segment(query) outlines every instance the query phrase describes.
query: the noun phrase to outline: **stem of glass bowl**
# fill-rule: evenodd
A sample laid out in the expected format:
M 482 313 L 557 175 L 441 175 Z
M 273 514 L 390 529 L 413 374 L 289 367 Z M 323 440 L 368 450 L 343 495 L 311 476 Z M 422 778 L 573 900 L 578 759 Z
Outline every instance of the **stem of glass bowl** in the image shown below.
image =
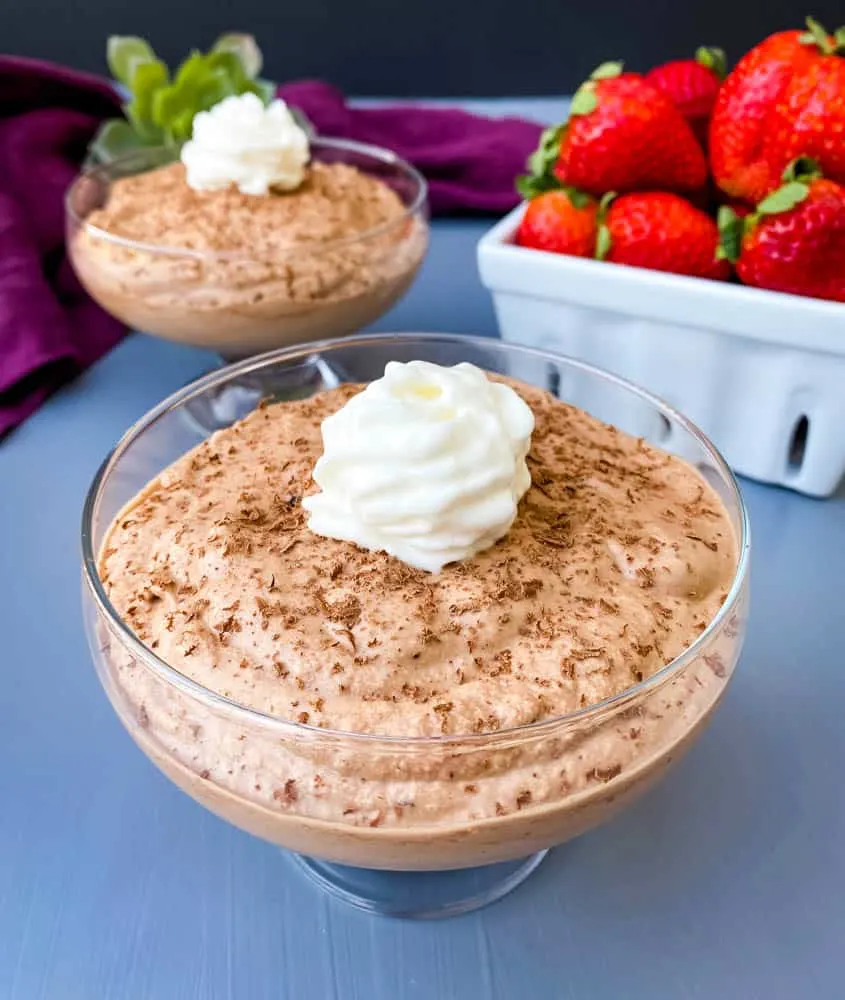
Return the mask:
M 472 868 L 447 871 L 382 871 L 334 864 L 302 855 L 288 853 L 286 857 L 322 889 L 351 906 L 378 915 L 409 919 L 439 919 L 471 912 L 499 900 L 523 883 L 536 869 L 549 852 L 542 850 L 526 858 Z

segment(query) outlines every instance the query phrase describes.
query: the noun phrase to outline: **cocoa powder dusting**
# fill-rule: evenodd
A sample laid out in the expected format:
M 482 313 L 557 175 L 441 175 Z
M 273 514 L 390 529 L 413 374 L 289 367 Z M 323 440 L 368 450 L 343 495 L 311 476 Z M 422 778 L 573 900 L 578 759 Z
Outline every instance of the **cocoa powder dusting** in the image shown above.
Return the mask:
M 486 733 L 568 712 L 604 699 L 659 670 L 705 628 L 727 592 L 737 560 L 729 522 L 714 494 L 690 467 L 589 417 L 539 390 L 513 383 L 534 412 L 536 427 L 528 460 L 533 482 L 505 539 L 478 555 L 432 576 L 382 554 L 311 534 L 300 499 L 316 489 L 310 473 L 322 450 L 320 423 L 361 389 L 348 384 L 304 400 L 266 404 L 166 470 L 166 488 L 150 489 L 111 531 L 102 554 L 102 571 L 112 601 L 140 637 L 159 642 L 158 654 L 187 675 L 250 706 L 309 725 L 314 711 L 324 727 L 398 735 Z M 611 780 L 603 770 L 593 780 Z

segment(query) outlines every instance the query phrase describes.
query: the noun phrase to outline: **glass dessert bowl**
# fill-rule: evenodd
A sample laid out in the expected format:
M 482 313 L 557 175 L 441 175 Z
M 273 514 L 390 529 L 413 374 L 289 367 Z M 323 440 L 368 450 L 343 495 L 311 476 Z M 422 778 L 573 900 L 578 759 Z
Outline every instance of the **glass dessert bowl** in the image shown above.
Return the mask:
M 132 329 L 217 352 L 226 359 L 242 358 L 287 345 L 349 334 L 377 320 L 410 288 L 424 256 L 428 240 L 426 183 L 417 170 L 388 150 L 355 142 L 321 137 L 310 140 L 310 168 L 354 167 L 361 180 L 360 206 L 310 198 L 308 180 L 302 190 L 264 197 L 194 193 L 184 184 L 162 183 L 161 190 L 147 207 L 132 202 L 131 180 L 175 167 L 171 150 L 147 149 L 83 171 L 66 196 L 67 243 L 74 268 L 87 291 L 101 306 Z M 365 211 L 377 196 L 377 191 L 391 200 L 388 215 Z M 296 203 L 304 205 L 302 217 L 273 211 Z M 248 249 L 229 250 L 225 233 L 235 234 Z M 341 182 L 330 194 L 335 199 L 352 186 Z M 236 231 L 242 217 L 246 240 Z M 127 233 L 144 232 L 144 238 L 129 237 Z M 221 218 L 209 215 L 212 205 Z
M 96 668 L 113 707 L 136 743 L 165 774 L 198 802 L 235 825 L 285 849 L 318 883 L 355 905 L 387 914 L 433 916 L 465 911 L 499 898 L 530 874 L 548 850 L 610 818 L 655 783 L 700 734 L 727 687 L 740 653 L 747 615 L 748 523 L 738 486 L 717 451 L 683 415 L 619 378 L 555 355 L 485 340 L 445 335 L 394 335 L 347 338 L 278 352 L 213 373 L 167 399 L 130 430 L 98 472 L 86 502 L 82 526 L 84 615 Z M 257 385 L 267 399 L 307 397 L 345 382 L 369 382 L 381 376 L 386 360 L 428 360 L 444 366 L 464 361 L 539 387 L 685 459 L 719 497 L 736 538 L 736 565 L 718 611 L 686 648 L 656 672 L 611 697 L 558 716 L 491 731 L 403 737 L 334 730 L 268 714 L 203 685 L 168 665 L 123 619 L 111 601 L 100 570 L 100 556 L 109 527 L 132 499 L 165 469 L 204 439 L 181 418 L 184 407 L 223 386 L 244 386 L 244 411 L 258 406 Z M 272 581 L 284 600 L 284 583 Z

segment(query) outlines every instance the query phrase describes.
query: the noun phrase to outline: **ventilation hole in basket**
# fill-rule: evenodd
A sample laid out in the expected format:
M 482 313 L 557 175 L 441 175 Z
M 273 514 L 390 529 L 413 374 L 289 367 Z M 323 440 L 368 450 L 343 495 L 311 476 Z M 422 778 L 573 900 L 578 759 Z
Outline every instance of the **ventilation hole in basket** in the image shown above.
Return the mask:
M 671 436 L 672 430 L 672 426 L 668 418 L 662 413 L 658 413 L 658 426 L 656 434 L 656 441 L 660 442 L 664 442 Z
M 787 462 L 789 471 L 795 473 L 799 472 L 803 464 L 806 453 L 809 431 L 809 421 L 807 415 L 801 415 L 795 423 L 790 441 Z
M 554 365 L 549 365 L 547 372 L 547 389 L 552 395 L 558 398 L 560 397 L 560 384 L 561 380 L 560 375 L 560 371 L 558 367 Z

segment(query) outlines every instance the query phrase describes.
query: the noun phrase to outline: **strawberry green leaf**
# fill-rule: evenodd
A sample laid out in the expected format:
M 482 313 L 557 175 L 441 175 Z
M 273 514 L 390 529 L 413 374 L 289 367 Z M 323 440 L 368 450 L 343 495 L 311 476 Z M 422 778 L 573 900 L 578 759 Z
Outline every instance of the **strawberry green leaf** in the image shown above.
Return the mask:
M 539 175 L 529 174 L 518 177 L 515 182 L 517 191 L 523 199 L 530 200 L 542 194 L 552 190 L 559 190 L 562 186 L 553 175 Z
M 834 54 L 836 47 L 836 43 L 832 41 L 830 36 L 826 30 L 821 24 L 811 17 L 807 17 L 805 21 L 808 31 L 799 36 L 799 40 L 802 44 L 809 45 L 815 45 L 824 54 Z
M 757 212 L 762 215 L 770 215 L 783 213 L 791 210 L 807 198 L 810 189 L 807 184 L 797 181 L 792 181 L 785 184 L 761 201 L 757 207 Z
M 593 200 L 589 194 L 569 185 L 562 185 L 562 188 L 566 193 L 570 201 L 574 208 L 579 209 L 587 207 Z
M 576 92 L 572 99 L 570 106 L 570 114 L 576 116 L 583 116 L 591 113 L 598 107 L 598 100 L 594 90 L 589 84 L 584 84 Z
M 722 79 L 726 76 L 727 70 L 727 61 L 725 53 L 721 48 L 716 47 L 702 46 L 697 49 L 695 56 L 696 61 L 714 72 Z
M 745 228 L 744 220 L 740 218 L 730 206 L 723 205 L 718 209 L 717 222 L 720 240 L 715 255 L 717 260 L 728 260 L 735 263 L 740 256 Z
M 591 80 L 596 81 L 609 79 L 617 77 L 622 73 L 624 64 L 620 61 L 611 61 L 600 64 L 590 75 Z
M 212 47 L 212 53 L 221 52 L 228 52 L 234 54 L 239 60 L 245 74 L 249 79 L 254 80 L 259 76 L 263 63 L 263 59 L 261 51 L 252 35 L 240 33 L 228 33 L 219 37 Z
M 156 58 L 154 51 L 144 39 L 134 36 L 110 36 L 107 41 L 107 63 L 112 77 L 127 87 L 132 87 L 135 70 L 140 64 L 155 62 Z
M 543 131 L 537 148 L 528 161 L 527 165 L 532 174 L 540 176 L 549 172 L 553 169 L 559 155 L 560 144 L 565 124 L 548 127 Z
M 802 156 L 792 161 L 785 169 L 782 176 L 782 180 L 787 183 L 792 181 L 807 182 L 822 177 L 822 173 L 818 163 L 810 157 Z
M 845 54 L 845 26 L 838 28 L 834 34 L 835 44 L 835 50 L 837 54 Z
M 612 247 L 612 237 L 609 229 L 605 224 L 601 224 L 597 231 L 595 255 L 596 259 L 601 260 L 606 259 Z

